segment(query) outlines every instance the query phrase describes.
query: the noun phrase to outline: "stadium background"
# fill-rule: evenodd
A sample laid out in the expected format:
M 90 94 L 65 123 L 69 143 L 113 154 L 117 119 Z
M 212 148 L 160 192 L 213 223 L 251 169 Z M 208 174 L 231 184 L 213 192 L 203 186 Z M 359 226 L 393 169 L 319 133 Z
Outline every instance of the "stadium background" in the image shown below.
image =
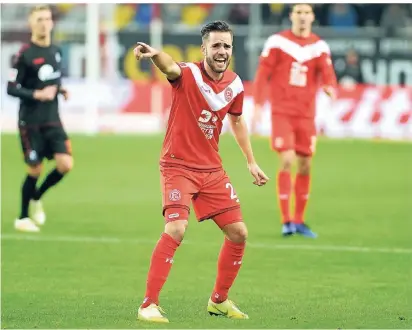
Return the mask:
M 245 109 L 248 118 L 251 112 L 250 83 L 254 76 L 259 54 L 267 37 L 288 26 L 288 5 L 280 4 L 249 5 L 245 4 L 165 4 L 161 5 L 145 4 L 100 5 L 88 16 L 87 6 L 79 4 L 61 4 L 53 6 L 56 22 L 53 40 L 62 46 L 64 73 L 67 78 L 66 83 L 74 96 L 68 103 L 62 104 L 62 113 L 69 131 L 158 131 L 164 129 L 159 115 L 166 113 L 170 102 L 170 89 L 159 71 L 152 72 L 149 61 L 136 63 L 132 51 L 137 40 L 160 45 L 178 61 L 198 61 L 202 56 L 199 50 L 199 26 L 207 20 L 225 19 L 232 23 L 235 31 L 233 67 L 245 82 L 247 95 Z M 315 6 L 316 17 L 315 32 L 319 33 L 330 45 L 337 74 L 343 86 L 338 102 L 332 105 L 323 94 L 319 93 L 318 120 L 319 130 L 330 136 L 378 137 L 401 139 L 412 139 L 410 114 L 411 104 L 410 87 L 401 88 L 412 85 L 412 70 L 411 6 L 399 4 L 327 4 Z M 1 69 L 3 83 L 6 78 L 11 59 L 24 41 L 28 40 L 26 17 L 29 5 L 3 4 L 2 9 L 2 50 Z M 4 119 L 4 129 L 14 129 L 17 101 L 5 95 L 5 83 L 2 87 Z M 267 113 L 259 129 L 261 134 L 269 134 L 269 111 L 266 107 Z M 381 86 L 366 89 L 353 86 L 358 83 Z M 90 95 L 99 95 L 98 99 L 79 97 L 85 91 Z M 154 81 L 159 81 L 160 85 L 153 85 Z M 79 121 L 88 123 L 80 126 Z M 391 86 L 386 90 L 382 86 Z
M 52 39 L 62 47 L 65 82 L 71 94 L 70 102 L 61 102 L 61 115 L 73 141 L 75 168 L 65 180 L 44 197 L 49 222 L 39 235 L 16 234 L 11 226 L 19 206 L 19 191 L 24 171 L 16 129 L 18 101 L 6 95 L 7 70 L 20 45 L 30 39 L 26 19 L 30 5 L 1 4 L 1 32 L 2 212 L 2 328 L 81 328 L 123 328 L 138 327 L 133 314 L 140 301 L 151 251 L 162 229 L 158 166 L 158 157 L 169 104 L 170 88 L 148 62 L 136 63 L 131 52 L 136 40 L 161 45 L 177 60 L 192 61 L 201 59 L 199 29 L 206 20 L 225 19 L 232 24 L 235 32 L 233 68 L 244 80 L 246 88 L 245 116 L 249 120 L 252 110 L 250 87 L 263 43 L 268 36 L 289 26 L 287 4 L 104 4 L 98 5 L 64 4 L 52 5 L 56 23 Z M 321 136 L 314 161 L 311 199 L 306 217 L 321 237 L 314 242 L 295 237 L 286 241 L 280 237 L 279 212 L 275 197 L 276 156 L 269 151 L 267 139 L 254 136 L 252 141 L 258 161 L 273 180 L 263 190 L 253 187 L 241 154 L 230 135 L 222 137 L 221 150 L 224 164 L 237 190 L 250 231 L 250 243 L 243 268 L 233 290 L 233 297 L 252 317 L 247 324 L 207 318 L 203 308 L 213 284 L 215 265 L 221 239 L 212 222 L 196 225 L 192 214 L 186 243 L 179 252 L 161 300 L 175 328 L 247 327 L 254 328 L 411 328 L 412 228 L 410 202 L 412 198 L 412 60 L 412 6 L 395 4 L 315 4 L 316 21 L 314 30 L 329 43 L 340 84 L 337 102 L 332 103 L 320 92 L 316 119 Z M 264 136 L 269 134 L 269 112 L 268 108 L 257 133 Z

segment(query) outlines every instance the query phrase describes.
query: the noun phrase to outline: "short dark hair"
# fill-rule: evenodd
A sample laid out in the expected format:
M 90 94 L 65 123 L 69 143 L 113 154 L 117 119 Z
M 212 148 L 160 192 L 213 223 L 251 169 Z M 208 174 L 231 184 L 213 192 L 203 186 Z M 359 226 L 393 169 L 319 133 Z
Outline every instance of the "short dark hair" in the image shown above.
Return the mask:
M 229 24 L 224 21 L 215 21 L 209 23 L 202 27 L 201 31 L 201 35 L 202 39 L 203 40 L 207 38 L 211 32 L 229 32 L 233 37 L 233 32 Z
M 310 3 L 293 3 L 295 4 L 291 4 L 290 7 L 290 12 L 293 12 L 295 6 L 300 5 L 305 5 L 310 6 L 313 12 L 314 12 L 314 4 Z

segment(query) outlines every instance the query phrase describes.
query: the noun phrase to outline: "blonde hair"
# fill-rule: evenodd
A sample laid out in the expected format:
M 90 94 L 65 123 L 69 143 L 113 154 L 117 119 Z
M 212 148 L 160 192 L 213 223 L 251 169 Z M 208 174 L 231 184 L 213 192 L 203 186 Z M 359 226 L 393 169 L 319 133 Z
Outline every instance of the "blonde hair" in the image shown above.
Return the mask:
M 29 15 L 31 15 L 36 12 L 41 11 L 47 10 L 51 12 L 52 10 L 50 6 L 46 4 L 44 5 L 37 5 L 31 8 L 30 13 L 29 11 Z

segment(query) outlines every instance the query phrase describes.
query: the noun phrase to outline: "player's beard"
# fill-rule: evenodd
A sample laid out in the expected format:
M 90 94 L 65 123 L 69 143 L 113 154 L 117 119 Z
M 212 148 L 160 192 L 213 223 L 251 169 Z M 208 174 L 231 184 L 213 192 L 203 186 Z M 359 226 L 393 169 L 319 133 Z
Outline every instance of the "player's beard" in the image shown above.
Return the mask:
M 47 38 L 47 34 L 43 33 L 40 33 L 36 35 L 36 39 L 39 40 L 43 40 Z
M 220 64 L 214 60 L 222 57 L 216 56 L 215 58 L 208 56 L 206 57 L 206 61 L 210 68 L 216 73 L 221 73 L 225 72 L 228 67 L 230 63 L 230 59 L 229 57 L 225 58 L 225 62 L 221 64 Z
M 50 32 L 45 28 L 39 28 L 34 35 L 37 40 L 43 40 L 47 38 L 49 35 L 50 37 Z

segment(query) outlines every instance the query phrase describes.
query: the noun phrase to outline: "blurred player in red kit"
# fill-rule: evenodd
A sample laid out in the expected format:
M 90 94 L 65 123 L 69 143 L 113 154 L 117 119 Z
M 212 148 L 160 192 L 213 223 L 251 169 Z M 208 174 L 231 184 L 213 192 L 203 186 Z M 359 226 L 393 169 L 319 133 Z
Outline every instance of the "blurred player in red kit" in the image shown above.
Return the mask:
M 242 115 L 244 92 L 243 84 L 238 75 L 227 69 L 232 55 L 233 32 L 227 23 L 217 20 L 204 26 L 201 31 L 204 60 L 197 63 L 177 63 L 167 54 L 140 42 L 135 49 L 135 55 L 137 59 L 149 58 L 166 76 L 172 87 L 172 104 L 160 160 L 161 184 L 163 200 L 163 214 L 166 223 L 165 230 L 153 251 L 147 279 L 146 294 L 137 316 L 139 320 L 155 322 L 168 322 L 159 305 L 159 294 L 167 278 L 172 265 L 175 252 L 181 243 L 188 223 L 191 202 L 199 222 L 211 218 L 219 227 L 225 236 L 218 260 L 216 282 L 206 310 L 212 315 L 222 315 L 230 318 L 247 319 L 248 315 L 240 311 L 232 301 L 228 299 L 228 292 L 236 277 L 242 263 L 247 233 L 247 228 L 243 221 L 238 197 L 228 176 L 223 169 L 218 149 L 219 136 L 221 132 L 223 120 L 227 114 L 235 138 L 246 158 L 248 168 L 254 179 L 254 184 L 261 186 L 267 182 L 268 178 L 255 162 L 246 125 Z
M 309 195 L 311 161 L 316 144 L 315 109 L 316 96 L 319 86 L 333 99 L 335 94 L 336 78 L 331 59 L 329 46 L 311 31 L 312 24 L 315 18 L 312 6 L 308 4 L 296 4 L 291 7 L 290 17 L 292 24 L 291 30 L 287 30 L 273 35 L 268 38 L 261 54 L 253 90 L 254 95 L 255 109 L 252 125 L 254 133 L 261 118 L 262 107 L 266 99 L 265 86 L 270 89 L 272 126 L 271 147 L 279 153 L 281 165 L 277 178 L 277 189 L 283 224 L 282 235 L 287 236 L 297 233 L 314 239 L 317 235 L 304 223 L 304 213 Z M 295 196 L 295 208 L 293 216 L 290 215 L 289 202 L 293 188 Z M 291 167 L 297 158 L 297 174 L 292 188 Z

